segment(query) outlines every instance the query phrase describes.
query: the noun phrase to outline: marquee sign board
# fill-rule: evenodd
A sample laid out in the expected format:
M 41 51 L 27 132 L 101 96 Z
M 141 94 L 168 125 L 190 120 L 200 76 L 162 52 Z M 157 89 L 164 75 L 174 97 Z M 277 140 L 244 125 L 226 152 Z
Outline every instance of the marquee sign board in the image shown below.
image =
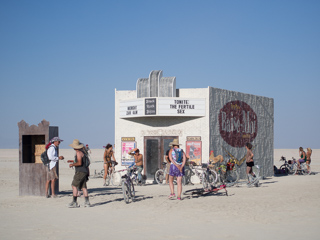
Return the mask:
M 200 117 L 205 116 L 206 103 L 205 99 L 181 98 L 142 98 L 139 99 L 120 101 L 120 118 L 146 117 L 159 116 L 173 116 Z

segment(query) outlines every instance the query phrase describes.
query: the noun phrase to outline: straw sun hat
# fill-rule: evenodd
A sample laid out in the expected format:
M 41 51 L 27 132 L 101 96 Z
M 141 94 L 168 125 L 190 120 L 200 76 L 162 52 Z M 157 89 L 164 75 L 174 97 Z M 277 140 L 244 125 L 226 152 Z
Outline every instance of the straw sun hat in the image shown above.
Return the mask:
M 75 149 L 81 149 L 85 146 L 81 143 L 80 143 L 78 139 L 74 139 L 72 144 L 68 145 L 71 147 Z
M 174 139 L 169 145 L 170 146 L 178 146 L 182 144 L 179 144 L 179 140 L 178 139 Z

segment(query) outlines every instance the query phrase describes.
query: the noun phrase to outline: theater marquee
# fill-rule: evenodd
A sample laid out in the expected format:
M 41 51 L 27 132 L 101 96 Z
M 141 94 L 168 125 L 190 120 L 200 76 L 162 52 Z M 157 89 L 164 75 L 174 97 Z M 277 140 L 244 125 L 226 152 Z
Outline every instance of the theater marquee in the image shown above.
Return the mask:
M 205 116 L 205 99 L 181 98 L 142 98 L 139 99 L 120 101 L 120 117 L 123 118 L 143 117 L 164 116 L 173 116 L 200 117 Z

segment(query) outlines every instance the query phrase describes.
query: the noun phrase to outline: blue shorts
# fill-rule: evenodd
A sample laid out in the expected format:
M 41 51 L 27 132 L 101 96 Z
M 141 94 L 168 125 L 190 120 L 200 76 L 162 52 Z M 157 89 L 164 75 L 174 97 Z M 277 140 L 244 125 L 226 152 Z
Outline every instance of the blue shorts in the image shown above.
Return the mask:
M 172 176 L 177 177 L 181 177 L 185 175 L 184 172 L 184 166 L 181 173 L 180 170 L 173 164 L 171 164 L 170 167 L 169 175 Z

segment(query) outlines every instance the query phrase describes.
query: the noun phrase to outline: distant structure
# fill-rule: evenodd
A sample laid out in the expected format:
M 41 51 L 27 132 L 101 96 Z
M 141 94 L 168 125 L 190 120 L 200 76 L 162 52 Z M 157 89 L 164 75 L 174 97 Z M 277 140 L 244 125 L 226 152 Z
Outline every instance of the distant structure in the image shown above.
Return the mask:
M 178 138 L 190 159 L 198 164 L 205 163 L 209 160 L 209 154 L 212 150 L 215 156 L 220 156 L 227 160 L 231 157 L 239 165 L 242 177 L 245 177 L 246 167 L 244 161 L 246 153 L 245 145 L 248 141 L 254 145 L 255 164 L 261 165 L 261 176 L 273 176 L 274 122 L 274 102 L 272 98 L 259 96 L 211 87 L 206 88 L 176 89 L 176 77 L 163 77 L 161 70 L 150 71 L 149 78 L 141 78 L 137 80 L 136 90 L 122 91 L 115 90 L 115 145 L 120 147 L 116 149 L 115 155 L 116 159 L 121 159 L 121 165 L 125 166 L 133 162 L 133 158 L 126 153 L 136 146 L 144 156 L 144 172 L 149 179 L 153 180 L 155 171 L 162 166 L 166 152 L 169 148 L 169 143 Z
M 49 126 L 49 121 L 43 120 L 37 125 L 30 125 L 23 120 L 18 123 L 19 131 L 19 195 L 21 196 L 25 195 L 42 196 L 46 195 L 45 187 L 46 179 L 46 168 L 42 162 L 40 157 L 41 153 L 45 151 L 45 145 L 54 137 L 58 136 L 58 127 L 54 126 Z M 55 192 L 58 193 L 59 191 L 59 179 L 57 179 L 55 186 Z M 59 177 L 59 163 L 57 163 L 57 174 Z

